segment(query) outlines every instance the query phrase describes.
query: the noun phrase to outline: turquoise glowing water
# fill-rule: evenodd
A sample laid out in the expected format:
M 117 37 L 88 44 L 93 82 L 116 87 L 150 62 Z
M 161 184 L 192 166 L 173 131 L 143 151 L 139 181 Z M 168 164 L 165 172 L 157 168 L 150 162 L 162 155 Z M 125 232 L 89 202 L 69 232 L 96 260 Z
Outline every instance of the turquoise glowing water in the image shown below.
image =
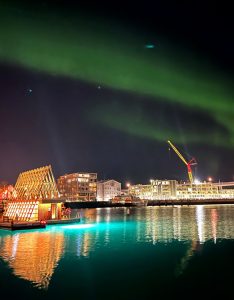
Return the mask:
M 82 217 L 82 222 L 77 224 L 58 226 L 49 226 L 45 229 L 28 231 L 19 231 L 13 232 L 0 230 L 0 291 L 2 295 L 7 294 L 9 299 L 15 296 L 19 299 L 141 299 L 190 298 L 194 296 L 201 298 L 205 291 L 211 297 L 220 295 L 225 296 L 232 293 L 234 258 L 234 206 L 229 205 L 221 206 L 159 207 L 131 208 L 129 212 L 127 208 L 93 209 L 81 211 Z

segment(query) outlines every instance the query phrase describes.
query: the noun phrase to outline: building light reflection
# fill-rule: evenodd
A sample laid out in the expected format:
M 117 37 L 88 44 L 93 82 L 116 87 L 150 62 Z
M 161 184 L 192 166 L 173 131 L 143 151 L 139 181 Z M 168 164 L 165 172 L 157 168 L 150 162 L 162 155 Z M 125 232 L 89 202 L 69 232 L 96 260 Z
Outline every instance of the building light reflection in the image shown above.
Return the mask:
M 14 258 L 15 258 L 17 251 L 18 243 L 19 239 L 19 235 L 18 233 L 14 235 L 13 238 L 13 240 L 12 247 L 13 245 L 12 249 L 12 253 L 11 257 Z
M 197 206 L 196 207 L 196 219 L 197 223 L 198 233 L 199 242 L 202 243 L 204 242 L 204 233 L 203 229 L 204 217 L 204 207 L 203 205 L 199 205 Z
M 217 223 L 218 217 L 217 211 L 216 209 L 212 209 L 211 212 L 211 216 L 212 228 L 212 232 L 214 243 L 216 244 L 217 227 Z
M 30 232 L 13 235 L 9 235 L 5 236 L 1 244 L 0 253 L 0 257 L 7 262 L 15 275 L 21 278 L 32 282 L 34 286 L 40 289 L 47 289 L 55 269 L 63 253 L 64 245 L 64 235 L 57 232 L 50 233 L 37 231 L 38 232 Z
M 47 289 L 49 285 L 51 278 L 62 256 L 66 254 L 65 251 L 70 255 L 74 255 L 80 259 L 89 257 L 91 253 L 97 250 L 116 249 L 124 244 L 129 242 L 146 243 L 157 246 L 157 244 L 165 245 L 174 240 L 182 241 L 186 248 L 178 263 L 178 274 L 181 274 L 188 264 L 191 257 L 203 247 L 204 242 L 213 238 L 215 244 L 218 238 L 233 238 L 233 216 L 229 206 L 216 207 L 200 206 L 157 207 L 131 208 L 131 213 L 127 216 L 126 208 L 104 209 L 92 209 L 84 211 L 84 219 L 89 223 L 52 226 L 45 230 L 10 234 L 5 234 L 0 236 L 0 257 L 7 262 L 15 275 L 31 282 L 37 287 L 41 289 Z

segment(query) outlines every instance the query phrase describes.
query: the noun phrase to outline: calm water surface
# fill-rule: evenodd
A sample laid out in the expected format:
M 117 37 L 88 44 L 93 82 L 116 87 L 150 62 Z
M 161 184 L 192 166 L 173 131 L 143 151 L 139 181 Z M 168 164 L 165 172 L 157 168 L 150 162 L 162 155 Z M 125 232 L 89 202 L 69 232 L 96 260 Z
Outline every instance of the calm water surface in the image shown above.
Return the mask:
M 0 229 L 0 291 L 2 295 L 6 294 L 10 300 L 15 296 L 19 299 L 71 299 L 154 299 L 203 297 L 204 293 L 208 293 L 211 299 L 217 296 L 230 296 L 233 292 L 234 250 L 234 205 L 224 205 L 220 206 L 160 207 L 128 208 L 87 209 L 81 211 L 82 222 L 74 225 L 49 226 L 45 229 L 12 232 Z

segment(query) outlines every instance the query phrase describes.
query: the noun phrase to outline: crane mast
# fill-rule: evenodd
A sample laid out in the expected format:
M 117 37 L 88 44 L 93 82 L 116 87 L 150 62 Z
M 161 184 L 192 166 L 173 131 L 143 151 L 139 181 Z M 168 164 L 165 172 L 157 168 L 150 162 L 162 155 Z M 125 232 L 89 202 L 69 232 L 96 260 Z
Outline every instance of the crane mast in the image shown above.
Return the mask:
M 194 182 L 193 177 L 191 166 L 197 164 L 195 159 L 193 157 L 188 163 L 179 151 L 172 143 L 172 142 L 168 140 L 168 143 L 175 152 L 184 163 L 187 167 L 187 169 L 189 180 L 191 184 Z

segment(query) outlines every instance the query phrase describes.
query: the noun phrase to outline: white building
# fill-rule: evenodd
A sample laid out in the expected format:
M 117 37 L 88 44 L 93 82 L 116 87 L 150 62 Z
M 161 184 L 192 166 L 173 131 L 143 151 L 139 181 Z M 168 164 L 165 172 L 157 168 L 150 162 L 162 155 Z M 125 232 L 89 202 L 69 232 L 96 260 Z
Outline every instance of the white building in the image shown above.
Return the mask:
M 149 183 L 148 185 L 136 184 L 137 185 L 132 185 L 129 187 L 128 194 L 132 195 L 141 199 L 148 199 L 146 200 L 152 199 L 152 187 Z
M 152 188 L 152 199 L 167 199 L 176 198 L 177 192 L 177 181 L 175 180 L 150 180 Z
M 114 198 L 116 196 L 121 194 L 121 183 L 115 180 L 111 179 L 109 180 L 105 180 L 97 182 L 97 201 L 107 201 Z
M 150 179 L 150 184 L 144 185 L 140 184 L 134 185 L 129 187 L 129 193 L 142 199 L 152 200 L 156 200 L 176 198 L 176 192 L 177 184 L 176 180 L 156 180 Z

